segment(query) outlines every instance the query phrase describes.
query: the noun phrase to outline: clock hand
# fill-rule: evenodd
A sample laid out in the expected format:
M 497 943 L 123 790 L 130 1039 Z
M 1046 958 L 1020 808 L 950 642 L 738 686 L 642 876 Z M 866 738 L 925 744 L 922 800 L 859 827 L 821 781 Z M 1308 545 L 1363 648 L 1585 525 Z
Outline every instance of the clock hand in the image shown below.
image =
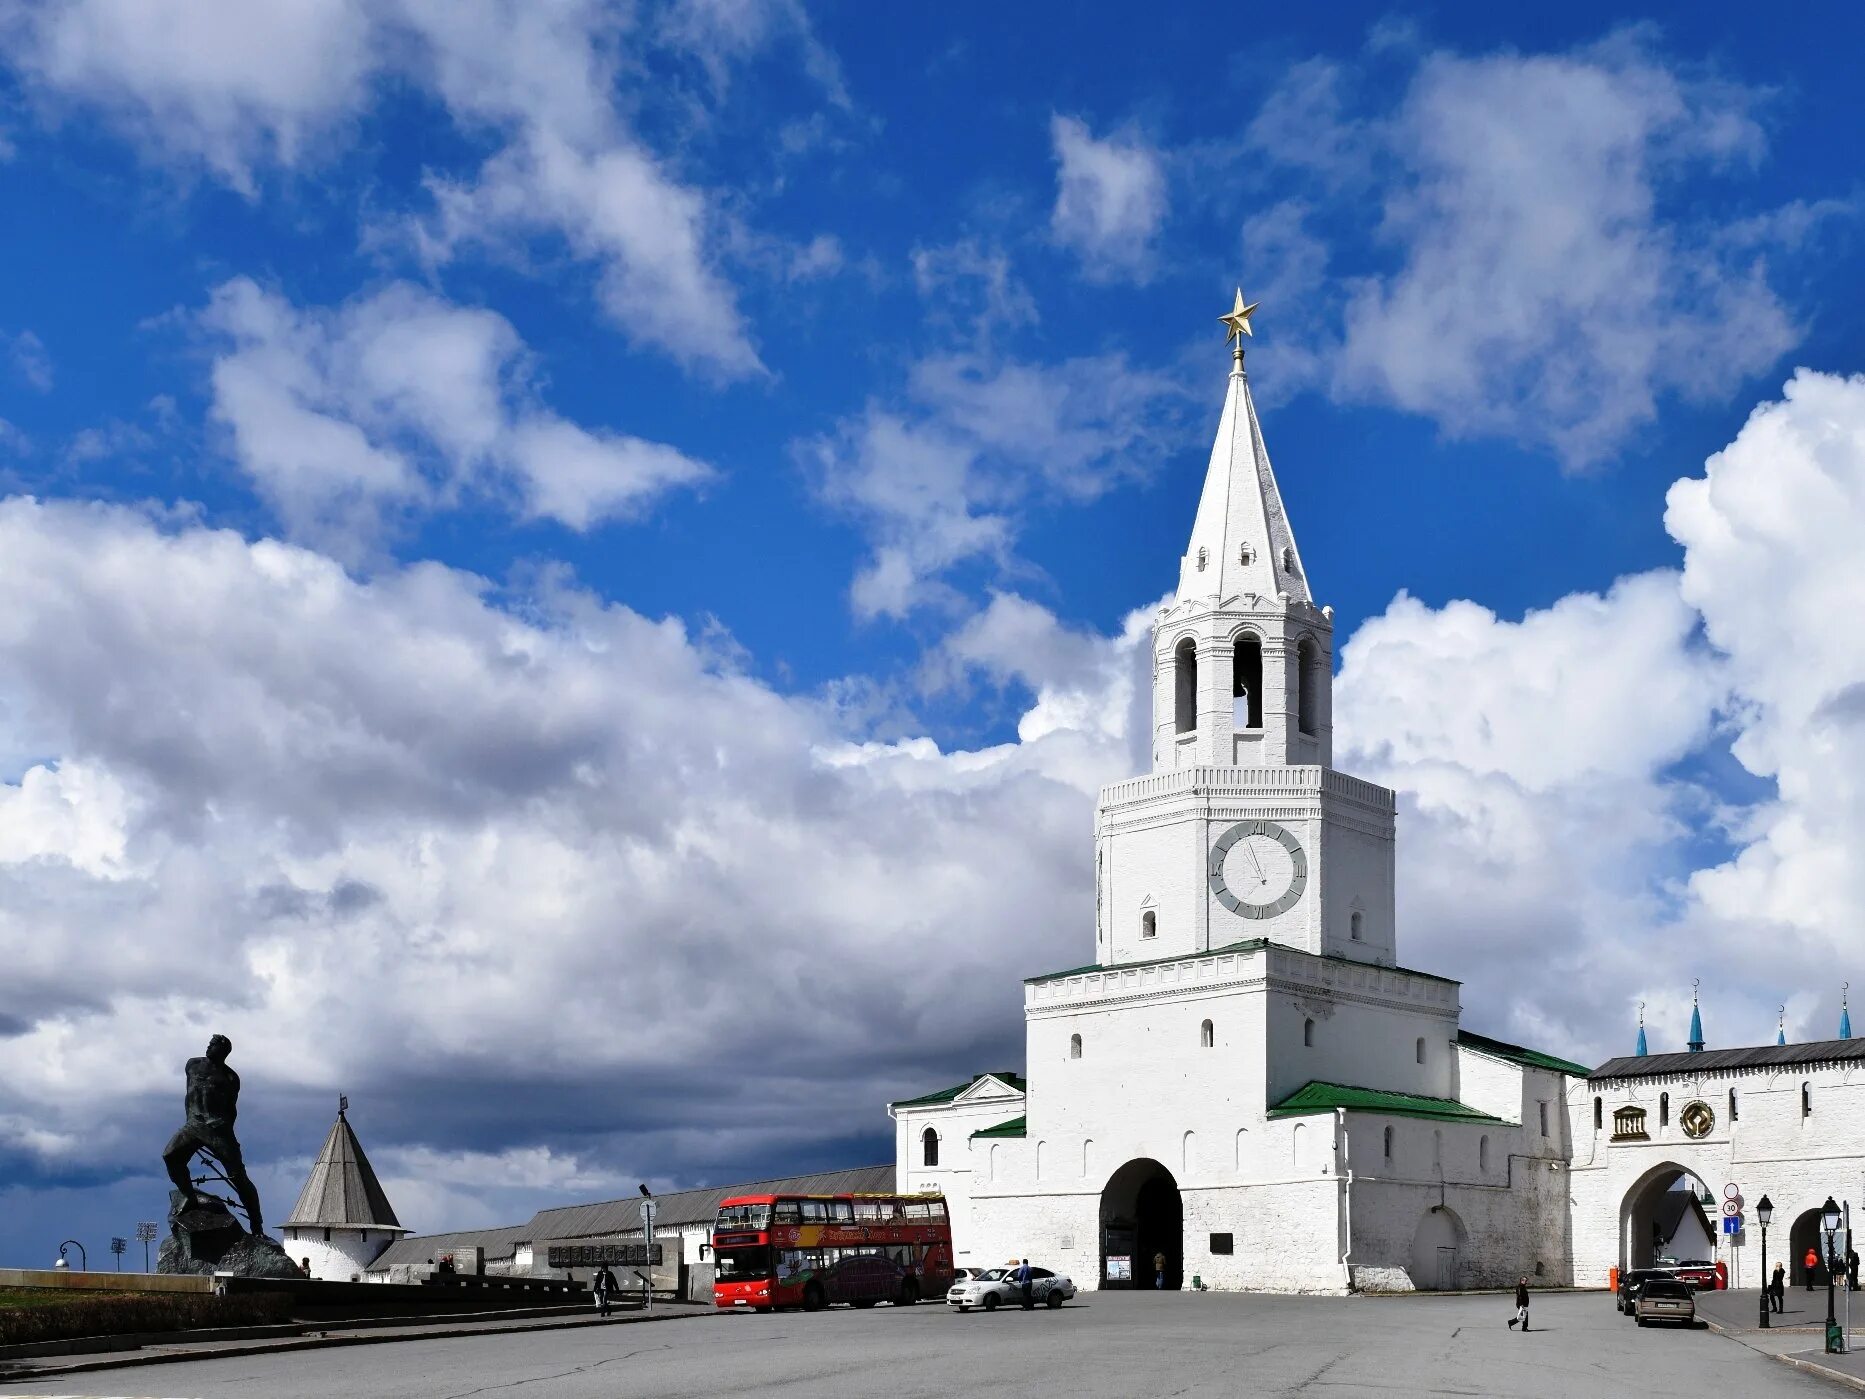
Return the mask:
M 1261 868 L 1260 863 L 1254 853 L 1253 847 L 1246 841 L 1244 848 L 1251 861 L 1260 884 L 1266 884 L 1267 880 Z

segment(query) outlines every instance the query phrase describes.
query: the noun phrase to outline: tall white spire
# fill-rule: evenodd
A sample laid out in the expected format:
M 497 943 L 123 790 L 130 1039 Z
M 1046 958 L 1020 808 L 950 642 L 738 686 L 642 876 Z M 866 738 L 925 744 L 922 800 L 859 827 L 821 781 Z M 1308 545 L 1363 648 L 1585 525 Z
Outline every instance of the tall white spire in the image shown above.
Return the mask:
M 1189 544 L 1182 559 L 1178 601 L 1256 595 L 1270 600 L 1284 594 L 1291 600 L 1312 604 L 1312 595 L 1267 452 L 1244 366 L 1243 336 L 1250 335 L 1249 317 L 1257 307 L 1245 305 L 1239 288 L 1232 313 L 1219 319 L 1229 326 L 1236 346 L 1225 400 Z

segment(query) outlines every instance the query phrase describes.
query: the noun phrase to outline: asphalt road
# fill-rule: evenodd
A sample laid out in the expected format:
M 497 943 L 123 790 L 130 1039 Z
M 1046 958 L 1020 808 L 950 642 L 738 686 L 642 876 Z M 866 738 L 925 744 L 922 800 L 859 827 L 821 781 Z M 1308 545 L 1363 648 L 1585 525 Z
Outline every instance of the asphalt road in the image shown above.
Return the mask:
M 380 1396 L 385 1399 L 471 1399 L 476 1396 L 585 1396 L 806 1395 L 813 1399 L 912 1399 L 1007 1390 L 1046 1397 L 1212 1395 L 1366 1397 L 1467 1395 L 1498 1399 L 1560 1399 L 1631 1393 L 1831 1396 L 1847 1392 L 1705 1330 L 1640 1329 L 1616 1313 L 1603 1293 L 1538 1297 L 1527 1337 L 1506 1328 L 1509 1303 L 1503 1296 L 1319 1299 L 1142 1292 L 1086 1295 L 1058 1311 L 951 1314 L 942 1305 L 773 1316 L 732 1315 L 587 1329 L 317 1350 L 74 1375 L 54 1385 L 0 1386 L 0 1395 L 25 1392 L 121 1396 Z

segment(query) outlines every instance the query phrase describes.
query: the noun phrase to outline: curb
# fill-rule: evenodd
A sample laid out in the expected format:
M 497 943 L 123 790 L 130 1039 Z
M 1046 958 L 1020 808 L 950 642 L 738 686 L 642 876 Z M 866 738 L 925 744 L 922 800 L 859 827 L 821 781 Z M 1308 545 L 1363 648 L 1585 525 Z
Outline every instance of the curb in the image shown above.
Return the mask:
M 1817 1376 L 1865 1392 L 1865 1380 L 1833 1369 L 1817 1362 L 1806 1361 L 1785 1352 L 1765 1350 L 1750 1344 L 1740 1332 L 1730 1330 L 1717 1322 L 1706 1318 L 1703 1323 L 1710 1331 L 1756 1352 L 1808 1374 Z M 1792 1328 L 1782 1327 L 1769 1329 L 1811 1335 L 1820 1333 L 1824 1328 Z
M 710 1311 L 667 1312 L 621 1317 L 583 1319 L 490 1327 L 461 1327 L 401 1335 L 316 1335 L 232 1349 L 152 1353 L 115 1352 L 109 1356 L 57 1366 L 12 1370 L 0 1369 L 0 1385 L 95 1371 L 339 1347 L 488 1336 L 689 1319 L 714 1314 Z
M 1865 1393 L 1865 1379 L 1858 1378 L 1830 1368 L 1816 1362 L 1805 1361 L 1786 1353 L 1772 1353 L 1774 1358 L 1806 1373 L 1849 1386 Z

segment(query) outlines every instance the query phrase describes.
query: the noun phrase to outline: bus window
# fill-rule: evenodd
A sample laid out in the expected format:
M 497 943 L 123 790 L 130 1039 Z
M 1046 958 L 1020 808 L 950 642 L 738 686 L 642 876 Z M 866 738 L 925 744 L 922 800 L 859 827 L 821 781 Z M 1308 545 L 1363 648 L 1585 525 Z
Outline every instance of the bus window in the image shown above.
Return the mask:
M 802 1223 L 825 1223 L 827 1212 L 825 1202 L 820 1200 L 804 1200 L 800 1202 Z
M 877 1222 L 883 1217 L 882 1207 L 878 1201 L 870 1199 L 858 1199 L 853 1202 L 854 1219 L 861 1222 Z
M 731 1282 L 764 1280 L 770 1277 L 770 1248 L 763 1244 L 748 1247 L 717 1250 L 714 1255 L 717 1280 Z
M 905 1208 L 906 1218 L 911 1221 L 922 1221 L 927 1220 L 931 1217 L 930 1206 L 926 1201 L 913 1201 L 907 1203 Z
M 830 1216 L 830 1221 L 836 1223 L 852 1223 L 854 1219 L 854 1209 L 851 1201 L 838 1199 L 829 1202 Z
M 780 1224 L 795 1224 L 800 1222 L 799 1201 L 792 1199 L 776 1201 L 772 1215 L 773 1222 Z
M 947 1220 L 947 1207 L 945 1201 L 941 1198 L 930 1203 L 931 1216 L 934 1220 L 943 1221 Z

